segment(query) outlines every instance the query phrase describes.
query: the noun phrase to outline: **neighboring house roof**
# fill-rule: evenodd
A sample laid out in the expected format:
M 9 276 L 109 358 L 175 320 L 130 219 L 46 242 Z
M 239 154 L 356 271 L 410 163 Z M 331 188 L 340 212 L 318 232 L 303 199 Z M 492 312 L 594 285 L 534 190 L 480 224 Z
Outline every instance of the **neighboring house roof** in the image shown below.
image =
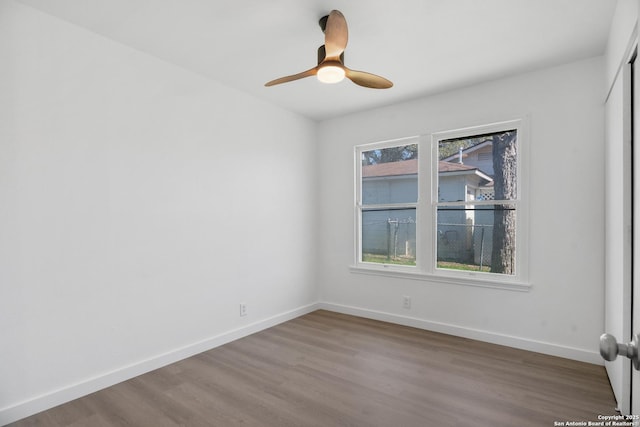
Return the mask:
M 362 178 L 386 177 L 418 174 L 418 159 L 407 160 L 369 165 L 362 166 Z M 492 182 L 492 178 L 481 171 L 476 167 L 468 165 L 453 162 L 439 161 L 438 173 L 464 174 L 468 173 L 477 175 L 487 181 Z
M 476 170 L 479 168 L 472 166 L 458 163 L 443 161 L 439 161 L 439 172 L 448 172 L 469 171 Z
M 493 178 L 483 172 L 477 167 L 453 162 L 439 161 L 439 175 L 476 175 L 487 183 L 483 185 L 493 185 Z
M 401 161 L 384 163 L 362 166 L 362 178 L 373 177 L 378 177 L 395 176 L 417 174 L 418 168 L 418 163 L 417 159 L 412 159 Z

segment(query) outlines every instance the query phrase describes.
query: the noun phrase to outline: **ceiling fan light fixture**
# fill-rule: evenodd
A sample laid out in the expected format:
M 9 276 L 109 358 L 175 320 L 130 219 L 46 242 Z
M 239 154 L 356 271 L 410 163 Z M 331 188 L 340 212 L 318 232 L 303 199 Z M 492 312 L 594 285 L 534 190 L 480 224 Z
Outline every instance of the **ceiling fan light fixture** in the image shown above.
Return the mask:
M 345 77 L 346 73 L 343 67 L 336 65 L 323 65 L 318 69 L 317 74 L 317 78 L 320 82 L 328 84 L 333 84 L 341 82 Z
M 325 43 L 318 48 L 318 66 L 296 74 L 283 77 L 264 83 L 268 87 L 297 80 L 315 75 L 321 83 L 335 84 L 347 78 L 357 85 L 368 88 L 381 89 L 391 88 L 394 84 L 385 78 L 374 74 L 347 68 L 344 64 L 344 53 L 348 40 L 348 30 L 346 20 L 343 14 L 337 10 L 332 10 L 329 15 L 320 19 L 320 27 L 325 34 Z

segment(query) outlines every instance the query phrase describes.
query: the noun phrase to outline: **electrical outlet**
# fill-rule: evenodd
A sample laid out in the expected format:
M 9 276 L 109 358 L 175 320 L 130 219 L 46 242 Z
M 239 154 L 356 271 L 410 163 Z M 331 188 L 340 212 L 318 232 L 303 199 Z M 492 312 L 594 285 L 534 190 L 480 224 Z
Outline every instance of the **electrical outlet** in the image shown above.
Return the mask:
M 403 308 L 406 309 L 410 309 L 412 301 L 410 296 L 403 296 Z
M 239 308 L 239 312 L 240 316 L 246 316 L 247 314 L 247 308 L 245 303 L 240 303 Z

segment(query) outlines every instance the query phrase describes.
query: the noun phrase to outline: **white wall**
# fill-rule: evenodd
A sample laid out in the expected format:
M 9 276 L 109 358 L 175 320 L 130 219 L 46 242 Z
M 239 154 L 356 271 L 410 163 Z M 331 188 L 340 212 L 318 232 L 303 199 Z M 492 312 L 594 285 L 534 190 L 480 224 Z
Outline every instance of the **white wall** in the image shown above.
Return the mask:
M 605 56 L 606 63 L 605 68 L 606 72 L 605 85 L 606 90 L 609 91 L 620 69 L 621 63 L 625 60 L 629 59 L 630 47 L 629 40 L 635 37 L 638 14 L 640 10 L 639 4 L 639 0 L 616 0 L 616 7 L 611 25 Z
M 0 203 L 0 425 L 55 404 L 306 311 L 318 300 L 314 280 L 316 123 L 11 1 L 0 2 Z M 239 318 L 239 302 L 248 304 L 248 316 Z
M 602 364 L 597 352 L 598 339 L 603 327 L 604 161 L 603 58 L 595 58 L 396 105 L 326 121 L 319 126 L 321 254 L 319 277 L 321 297 L 326 307 L 346 312 L 403 323 Z M 522 292 L 351 273 L 348 267 L 354 263 L 353 152 L 355 145 L 518 118 L 526 115 L 530 116 L 530 217 L 529 266 L 532 289 Z M 402 295 L 413 297 L 412 309 L 402 309 Z

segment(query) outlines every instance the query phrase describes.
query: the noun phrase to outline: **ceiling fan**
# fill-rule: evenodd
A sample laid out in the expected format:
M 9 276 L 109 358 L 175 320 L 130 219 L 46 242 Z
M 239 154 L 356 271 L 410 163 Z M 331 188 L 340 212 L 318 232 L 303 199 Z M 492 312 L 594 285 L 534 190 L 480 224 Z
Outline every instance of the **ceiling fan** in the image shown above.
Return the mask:
M 318 49 L 318 65 L 300 73 L 280 78 L 267 82 L 264 86 L 272 86 L 316 75 L 322 83 L 338 83 L 346 77 L 358 85 L 369 88 L 384 89 L 392 87 L 393 83 L 384 77 L 361 71 L 351 70 L 344 65 L 344 53 L 348 40 L 348 30 L 346 20 L 343 14 L 337 10 L 332 10 L 330 14 L 320 19 L 319 24 L 325 35 L 325 44 Z

